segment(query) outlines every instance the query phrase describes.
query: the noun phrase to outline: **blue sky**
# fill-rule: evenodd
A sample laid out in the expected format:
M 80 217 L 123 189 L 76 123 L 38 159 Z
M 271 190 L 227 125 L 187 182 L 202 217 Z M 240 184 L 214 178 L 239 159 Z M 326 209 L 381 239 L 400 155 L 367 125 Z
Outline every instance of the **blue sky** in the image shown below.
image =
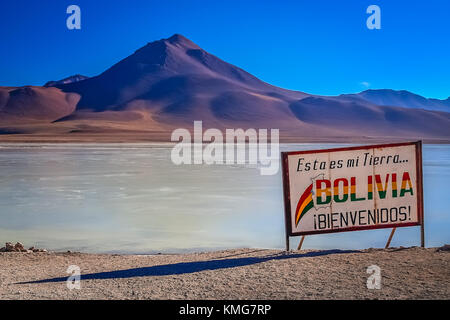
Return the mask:
M 448 21 L 450 13 L 450 1 L 442 0 L 414 1 L 345 0 L 341 1 L 263 0 L 210 0 L 168 1 L 76 0 L 17 0 L 0 3 L 0 86 L 39 85 L 77 73 L 92 76 L 100 73 L 147 43 L 179 33 L 191 39 L 204 49 L 226 61 L 238 66 L 267 82 L 282 87 L 315 94 L 332 95 L 362 91 L 368 88 L 405 89 L 427 97 L 446 98 L 450 95 L 450 25 Z M 71 4 L 80 5 L 82 16 L 82 30 L 67 30 L 66 25 L 66 7 Z M 381 30 L 369 30 L 366 26 L 366 9 L 371 3 L 381 7 Z

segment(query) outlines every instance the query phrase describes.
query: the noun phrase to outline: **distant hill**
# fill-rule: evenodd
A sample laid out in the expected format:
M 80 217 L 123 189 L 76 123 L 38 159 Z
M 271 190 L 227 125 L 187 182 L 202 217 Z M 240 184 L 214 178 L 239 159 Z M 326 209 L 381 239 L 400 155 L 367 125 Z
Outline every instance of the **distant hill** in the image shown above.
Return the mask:
M 180 34 L 148 44 L 99 75 L 91 78 L 76 76 L 54 82 L 47 83 L 45 87 L 0 88 L 0 133 L 21 132 L 64 135 L 138 133 L 157 135 L 158 139 L 169 140 L 171 131 L 178 127 L 192 127 L 193 120 L 203 120 L 204 127 L 227 128 L 279 128 L 281 136 L 289 136 L 298 141 L 311 138 L 348 139 L 367 137 L 389 137 L 413 139 L 420 138 L 450 140 L 450 114 L 448 110 L 448 100 L 427 99 L 408 92 L 388 90 L 370 90 L 355 94 L 332 97 L 319 96 L 275 87 L 205 51 Z
M 16 121 L 26 122 L 32 120 L 53 121 L 70 114 L 76 110 L 76 106 L 80 99 L 79 95 L 75 93 L 66 93 L 56 88 L 34 87 L 28 86 L 19 88 L 11 87 L 0 87 L 0 121 L 5 122 L 5 120 L 9 120 L 14 123 Z
M 88 79 L 89 77 L 77 74 L 57 81 L 50 81 L 45 84 L 44 87 L 53 87 L 58 85 L 65 84 L 73 83 Z
M 371 89 L 355 94 L 340 95 L 343 97 L 359 97 L 365 100 L 381 106 L 396 106 L 408 108 L 412 108 L 430 110 L 434 110 L 450 112 L 450 97 L 445 100 L 433 99 L 428 99 L 416 94 L 403 90 L 398 91 L 389 89 L 381 89 L 375 90 Z

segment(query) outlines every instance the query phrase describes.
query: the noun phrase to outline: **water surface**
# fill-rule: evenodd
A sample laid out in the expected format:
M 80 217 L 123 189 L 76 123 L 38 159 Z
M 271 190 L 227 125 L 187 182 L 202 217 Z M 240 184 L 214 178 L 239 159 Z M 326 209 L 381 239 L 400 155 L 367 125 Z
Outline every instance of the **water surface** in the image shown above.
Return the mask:
M 174 165 L 170 159 L 171 145 L 165 144 L 0 144 L 0 242 L 17 241 L 54 250 L 73 250 L 89 252 L 147 253 L 192 251 L 242 247 L 284 248 L 284 219 L 281 180 L 281 172 L 272 176 L 262 176 L 256 167 L 245 165 Z M 439 246 L 450 242 L 450 196 L 447 185 L 450 180 L 450 145 L 425 145 L 423 151 L 426 246 Z M 307 236 L 303 248 L 338 248 L 353 249 L 384 246 L 390 229 Z M 420 245 L 420 227 L 398 228 L 392 246 Z M 281 150 L 300 150 L 339 147 L 343 144 L 283 144 Z M 299 238 L 292 238 L 293 247 Z

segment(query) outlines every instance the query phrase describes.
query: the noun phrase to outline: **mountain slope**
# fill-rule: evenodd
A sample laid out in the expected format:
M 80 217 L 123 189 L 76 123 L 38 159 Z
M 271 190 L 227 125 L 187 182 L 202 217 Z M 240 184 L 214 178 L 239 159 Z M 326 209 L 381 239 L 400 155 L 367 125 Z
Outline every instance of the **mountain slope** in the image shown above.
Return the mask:
M 328 127 L 345 128 L 346 133 L 357 136 L 359 134 L 374 136 L 386 136 L 417 137 L 418 133 L 423 137 L 429 137 L 434 136 L 441 137 L 450 135 L 450 113 L 444 112 L 432 112 L 421 109 L 408 109 L 397 107 L 381 107 L 374 104 L 369 104 L 363 101 L 347 101 L 337 98 L 309 97 L 291 104 L 290 107 L 296 117 L 303 121 L 323 127 Z

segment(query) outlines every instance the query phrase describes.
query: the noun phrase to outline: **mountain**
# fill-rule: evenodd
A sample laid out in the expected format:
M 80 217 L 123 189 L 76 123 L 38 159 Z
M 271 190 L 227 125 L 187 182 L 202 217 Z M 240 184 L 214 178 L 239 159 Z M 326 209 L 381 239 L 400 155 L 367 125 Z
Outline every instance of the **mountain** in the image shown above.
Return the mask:
M 77 82 L 88 79 L 89 77 L 77 74 L 57 81 L 50 81 L 45 84 L 44 87 L 52 87 L 63 84 L 67 84 Z
M 450 113 L 419 108 L 417 103 L 409 105 L 407 101 L 420 101 L 419 96 L 401 100 L 402 95 L 363 92 L 359 94 L 328 97 L 283 89 L 271 85 L 207 52 L 190 40 L 180 35 L 175 35 L 169 38 L 151 42 L 97 76 L 85 79 L 73 77 L 49 84 L 45 87 L 0 88 L 0 133 L 25 132 L 32 134 L 63 135 L 70 137 L 93 136 L 138 135 L 147 139 L 169 140 L 172 130 L 179 127 L 192 128 L 194 120 L 202 120 L 204 128 L 279 128 L 281 137 L 295 141 L 320 138 L 332 140 L 340 139 L 346 141 L 350 139 L 394 138 L 450 140 Z M 392 98 L 381 100 L 374 100 L 377 95 Z M 422 98 L 431 103 L 438 104 L 435 100 Z
M 408 108 L 412 108 L 430 110 L 434 110 L 450 112 L 450 97 L 445 100 L 433 99 L 428 99 L 416 94 L 403 90 L 398 91 L 389 89 L 381 89 L 375 90 L 371 89 L 355 94 L 340 95 L 341 97 L 354 98 L 360 98 L 380 106 L 396 106 Z
M 172 123 L 175 119 L 191 122 L 191 118 L 201 119 L 215 124 L 229 120 L 251 121 L 254 117 L 261 120 L 271 120 L 275 117 L 291 118 L 286 102 L 304 97 L 304 93 L 285 90 L 263 82 L 245 71 L 225 62 L 203 50 L 191 41 L 180 35 L 175 35 L 169 38 L 150 43 L 98 76 L 80 82 L 57 85 L 63 92 L 74 92 L 82 95 L 77 110 L 98 112 L 105 111 L 146 110 L 161 121 Z M 276 107 L 276 105 L 284 105 L 284 116 L 280 110 L 283 106 Z

